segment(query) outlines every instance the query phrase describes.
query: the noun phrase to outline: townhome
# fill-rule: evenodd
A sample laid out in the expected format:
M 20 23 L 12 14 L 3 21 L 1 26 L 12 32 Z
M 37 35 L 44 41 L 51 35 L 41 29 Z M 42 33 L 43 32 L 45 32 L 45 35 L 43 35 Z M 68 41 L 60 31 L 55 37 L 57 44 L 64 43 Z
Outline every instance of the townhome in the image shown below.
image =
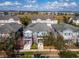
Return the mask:
M 0 24 L 4 24 L 13 22 L 16 23 L 21 24 L 19 17 L 15 16 L 7 15 L 0 15 Z
M 56 33 L 61 34 L 59 35 L 63 36 L 64 39 L 67 44 L 78 43 L 79 43 L 78 41 L 79 41 L 78 37 L 79 39 L 79 28 L 77 27 L 75 27 L 71 25 L 63 23 L 59 24 L 56 24 L 52 25 L 52 27 Z
M 51 33 L 51 29 L 50 26 L 49 26 L 45 23 L 32 23 L 30 24 L 26 27 L 23 29 L 23 35 L 24 35 L 23 39 L 25 40 L 25 44 L 24 49 L 31 49 L 31 46 L 33 42 L 37 44 L 38 45 L 38 49 L 43 49 L 43 36 L 47 35 L 50 31 Z
M 48 33 L 52 31 L 52 26 L 50 25 L 55 24 L 59 23 L 58 22 L 58 20 L 56 20 L 53 16 L 45 15 L 43 16 L 34 16 L 30 19 L 32 19 L 31 24 L 30 24 L 23 29 L 23 35 L 24 37 L 23 38 L 25 42 L 24 50 L 25 49 L 31 49 L 32 44 L 33 42 L 37 44 L 38 45 L 38 49 L 43 49 L 43 36 L 47 35 Z
M 79 25 L 79 16 L 74 16 L 70 18 L 69 21 L 70 22 L 72 22 L 72 24 L 77 25 Z
M 22 37 L 22 25 L 17 23 L 8 23 L 0 26 L 0 41 L 5 42 L 9 36 L 10 37 L 11 32 L 13 34 L 13 37 L 16 37 L 16 35 L 19 35 L 19 37 Z M 17 40 L 20 40 L 18 42 L 22 41 L 22 39 L 19 38 Z M 19 44 L 19 46 L 22 46 L 18 43 Z M 19 48 L 20 48 L 20 47 Z

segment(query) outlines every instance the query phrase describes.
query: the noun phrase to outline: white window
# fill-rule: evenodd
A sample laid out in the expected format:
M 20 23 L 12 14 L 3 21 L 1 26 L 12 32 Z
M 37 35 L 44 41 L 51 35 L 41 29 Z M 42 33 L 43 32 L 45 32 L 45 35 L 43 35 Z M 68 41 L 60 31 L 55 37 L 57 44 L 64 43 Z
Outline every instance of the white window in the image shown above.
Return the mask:
M 42 32 L 38 32 L 38 36 L 42 36 Z

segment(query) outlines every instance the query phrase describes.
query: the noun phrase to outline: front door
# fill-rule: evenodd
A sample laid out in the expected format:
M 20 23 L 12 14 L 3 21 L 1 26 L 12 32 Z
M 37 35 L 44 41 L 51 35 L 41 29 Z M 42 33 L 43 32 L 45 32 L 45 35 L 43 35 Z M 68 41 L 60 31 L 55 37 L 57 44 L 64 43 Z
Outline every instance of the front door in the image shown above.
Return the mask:
M 38 49 L 43 49 L 43 40 L 40 40 L 39 38 L 38 43 Z

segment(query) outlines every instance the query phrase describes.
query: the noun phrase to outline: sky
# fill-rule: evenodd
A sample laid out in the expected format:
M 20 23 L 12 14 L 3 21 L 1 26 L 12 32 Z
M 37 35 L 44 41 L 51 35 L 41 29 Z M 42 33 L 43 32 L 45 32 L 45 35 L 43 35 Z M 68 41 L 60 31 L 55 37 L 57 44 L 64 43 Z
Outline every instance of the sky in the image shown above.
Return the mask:
M 79 0 L 0 0 L 0 10 L 14 10 L 21 11 L 19 10 L 24 11 L 79 11 Z

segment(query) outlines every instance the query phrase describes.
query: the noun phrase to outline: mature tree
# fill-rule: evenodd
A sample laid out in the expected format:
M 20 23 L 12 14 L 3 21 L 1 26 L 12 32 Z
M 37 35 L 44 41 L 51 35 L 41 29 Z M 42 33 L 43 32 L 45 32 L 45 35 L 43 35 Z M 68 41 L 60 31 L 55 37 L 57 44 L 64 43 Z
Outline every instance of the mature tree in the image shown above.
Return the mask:
M 64 16 L 63 15 L 63 20 L 66 24 L 68 22 L 66 17 Z
M 14 54 L 15 55 L 18 52 L 16 50 L 18 50 L 19 49 L 17 43 L 18 43 L 18 38 L 20 34 L 18 34 L 16 33 L 16 36 L 14 32 L 11 32 L 9 37 L 7 38 L 7 41 L 6 41 L 6 47 L 5 50 L 7 54 L 9 57 L 12 57 L 12 54 Z M 11 54 L 11 53 L 13 53 Z M 9 54 L 9 55 L 8 54 Z
M 58 49 L 65 49 L 64 45 L 65 47 L 65 43 L 63 37 L 61 35 L 57 35 L 57 39 L 55 44 L 54 44 L 57 48 Z
M 9 13 L 8 12 L 4 12 L 4 15 L 8 15 Z
M 6 43 L 6 47 L 5 50 L 9 58 L 10 56 L 11 58 L 11 53 L 15 52 L 14 51 L 14 41 L 15 39 L 13 31 L 11 34 L 10 32 L 10 35 L 7 39 Z
M 53 34 L 51 33 L 50 33 L 46 36 L 44 36 L 44 45 L 48 46 L 52 46 L 55 42 L 55 38 Z
M 74 16 L 79 16 L 79 14 L 77 13 L 75 13 Z
M 50 33 L 48 36 L 44 37 L 44 45 L 49 46 L 54 46 L 58 49 L 66 49 L 64 47 L 65 43 L 62 36 L 58 35 L 57 34 L 57 38 L 53 35 L 55 34 Z
M 4 42 L 0 42 L 0 51 L 4 50 L 5 44 L 4 46 Z
M 20 20 L 21 21 L 23 25 L 27 26 L 29 23 L 31 19 L 26 16 L 25 17 L 21 17 Z

